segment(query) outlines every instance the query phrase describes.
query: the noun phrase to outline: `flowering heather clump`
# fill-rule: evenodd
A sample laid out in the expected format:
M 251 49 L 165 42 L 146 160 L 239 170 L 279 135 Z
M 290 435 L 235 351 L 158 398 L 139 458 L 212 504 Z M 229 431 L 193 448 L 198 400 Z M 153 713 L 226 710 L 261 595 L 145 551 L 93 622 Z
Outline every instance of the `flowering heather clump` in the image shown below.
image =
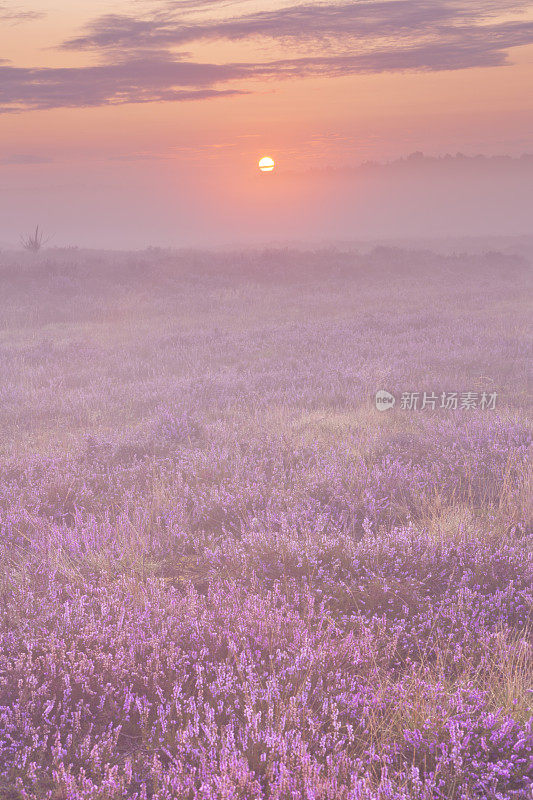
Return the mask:
M 184 445 L 190 445 L 200 443 L 202 436 L 202 432 L 201 427 L 196 420 L 187 414 L 173 413 L 167 410 L 161 417 L 159 425 L 159 429 L 163 436 L 171 442 L 175 444 Z
M 457 797 L 502 796 L 512 786 L 519 789 L 530 766 L 531 725 L 495 707 L 488 689 L 436 676 L 427 664 L 423 670 L 397 665 L 398 651 L 382 617 L 379 624 L 359 616 L 341 629 L 306 584 L 252 591 L 229 581 L 203 595 L 190 588 L 184 592 L 153 579 L 136 591 L 125 580 L 65 587 L 51 578 L 39 593 L 19 590 L 8 607 L 3 652 L 2 769 L 9 772 L 23 795 L 39 780 L 41 796 L 105 796 L 103 786 L 116 797 L 219 796 L 273 796 L 318 796 L 358 797 L 353 775 L 365 786 L 386 787 L 385 774 L 417 796 L 448 797 L 457 781 L 462 787 Z M 477 630 L 491 642 L 491 624 L 478 624 Z M 474 617 L 455 622 L 464 630 Z M 434 626 L 439 624 L 437 611 L 429 612 Z
M 77 264 L 59 262 L 41 275 L 35 262 L 1 263 L 2 304 L 0 423 L 5 433 L 0 453 L 0 800 L 531 800 L 533 788 L 532 655 L 533 562 L 529 460 L 532 427 L 525 411 L 525 265 L 471 256 L 449 258 L 378 250 L 366 257 L 344 252 L 199 255 L 145 254 L 141 270 L 121 254 L 79 254 Z M 497 391 L 498 408 L 377 412 L 373 396 L 378 390 Z M 69 305 L 50 291 L 50 274 L 60 274 L 69 284 Z

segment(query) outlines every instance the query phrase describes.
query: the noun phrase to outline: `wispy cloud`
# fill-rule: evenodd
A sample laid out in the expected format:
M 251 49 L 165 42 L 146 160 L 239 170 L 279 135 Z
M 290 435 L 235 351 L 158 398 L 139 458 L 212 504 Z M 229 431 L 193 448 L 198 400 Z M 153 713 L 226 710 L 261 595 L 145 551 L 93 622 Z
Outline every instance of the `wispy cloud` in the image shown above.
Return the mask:
M 530 41 L 533 36 L 533 23 L 529 32 L 512 24 L 501 26 L 489 37 L 482 31 L 472 31 L 461 41 L 437 43 L 398 49 L 388 48 L 365 53 L 283 59 L 268 62 L 216 64 L 177 60 L 170 54 L 160 53 L 156 56 L 126 60 L 116 63 L 77 68 L 31 69 L 0 65 L 0 112 L 28 109 L 47 109 L 61 107 L 80 107 L 161 101 L 190 101 L 238 94 L 244 91 L 233 87 L 223 88 L 225 84 L 246 80 L 300 78 L 308 76 L 336 77 L 357 74 L 396 71 L 437 71 L 503 65 L 506 60 L 506 48 Z
M 63 107 L 80 107 L 160 101 L 172 102 L 210 99 L 251 91 L 249 83 L 243 89 L 239 82 L 257 79 L 278 80 L 316 75 L 331 77 L 368 73 L 411 71 L 436 71 L 498 66 L 508 63 L 510 48 L 533 43 L 533 21 L 519 16 L 531 3 L 509 0 L 369 0 L 349 3 L 307 3 L 227 18 L 192 22 L 183 20 L 183 5 L 172 2 L 157 6 L 152 16 L 107 15 L 92 21 L 82 35 L 63 44 L 69 50 L 93 48 L 101 53 L 102 63 L 84 67 L 34 68 L 0 65 L 0 112 Z M 286 42 L 286 58 L 268 61 L 217 64 L 197 62 L 174 48 L 205 39 L 237 40 L 260 36 Z M 214 6 L 210 0 L 186 0 L 186 11 Z M 334 48 L 310 47 L 309 42 L 321 43 L 327 38 L 335 41 Z M 501 22 L 502 10 L 519 14 L 513 21 Z M 309 55 L 302 56 L 303 43 Z
M 54 162 L 51 158 L 34 154 L 25 154 L 12 154 L 0 158 L 0 164 L 7 165 L 30 165 L 46 164 Z
M 39 19 L 45 16 L 44 13 L 27 10 L 23 10 L 19 8 L 14 8 L 4 3 L 0 3 L 0 21 L 15 24 Z
M 255 37 L 306 43 L 310 40 L 323 41 L 326 37 L 347 44 L 365 39 L 369 44 L 384 37 L 393 37 L 395 42 L 410 37 L 431 37 L 438 41 L 467 36 L 471 26 L 487 21 L 506 10 L 518 13 L 532 7 L 530 2 L 509 0 L 497 3 L 492 0 L 405 0 L 366 0 L 362 2 L 337 2 L 297 4 L 275 9 L 221 19 L 217 18 L 194 22 L 184 20 L 181 4 L 170 3 L 151 17 L 140 18 L 114 14 L 105 15 L 92 21 L 82 35 L 66 41 L 63 46 L 68 49 L 131 49 L 180 46 L 196 41 L 217 39 L 240 40 Z
M 151 19 L 138 19 L 123 15 L 105 15 L 93 21 L 81 36 L 66 41 L 63 46 L 68 49 L 94 48 L 98 49 L 121 48 L 133 49 L 151 47 L 181 46 L 195 41 L 219 39 L 238 40 L 254 37 L 301 41 L 334 37 L 344 40 L 351 38 L 377 37 L 393 33 L 397 36 L 408 30 L 420 30 L 450 18 L 449 10 L 434 4 L 428 7 L 413 9 L 412 0 L 395 0 L 395 2 L 376 2 L 357 4 L 300 5 L 223 20 L 213 19 L 196 23 L 184 22 L 171 12 Z
M 179 61 L 159 56 L 153 58 L 132 60 L 119 63 L 77 68 L 51 68 L 33 69 L 8 66 L 0 66 L 0 112 L 29 109 L 48 109 L 62 107 L 86 107 L 117 104 L 162 101 L 186 101 L 210 98 L 238 93 L 236 88 L 216 88 L 218 84 L 248 76 L 248 71 L 244 65 L 227 65 L 223 66 Z

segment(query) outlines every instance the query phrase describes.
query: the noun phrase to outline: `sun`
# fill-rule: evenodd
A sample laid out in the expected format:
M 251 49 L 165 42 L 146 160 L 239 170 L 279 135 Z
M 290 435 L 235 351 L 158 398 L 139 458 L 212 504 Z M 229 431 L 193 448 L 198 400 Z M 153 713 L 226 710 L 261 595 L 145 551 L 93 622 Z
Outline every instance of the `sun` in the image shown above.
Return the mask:
M 262 172 L 270 172 L 274 170 L 275 164 L 274 160 L 270 157 L 264 157 L 260 159 L 258 166 Z

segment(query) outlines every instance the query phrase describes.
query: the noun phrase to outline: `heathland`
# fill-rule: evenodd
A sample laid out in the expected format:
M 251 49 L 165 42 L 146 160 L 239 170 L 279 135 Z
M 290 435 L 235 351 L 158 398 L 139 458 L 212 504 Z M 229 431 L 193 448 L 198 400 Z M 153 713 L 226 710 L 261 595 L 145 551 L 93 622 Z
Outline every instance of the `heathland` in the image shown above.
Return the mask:
M 528 454 L 532 439 L 528 387 L 531 266 L 527 256 L 492 252 L 453 254 L 380 247 L 364 254 L 349 250 L 275 250 L 217 253 L 151 250 L 130 254 L 67 250 L 0 254 L 0 799 L 5 800 L 386 800 L 525 800 L 531 797 L 532 739 L 531 700 L 533 561 Z M 395 395 L 395 407 L 379 412 L 374 403 L 378 389 Z

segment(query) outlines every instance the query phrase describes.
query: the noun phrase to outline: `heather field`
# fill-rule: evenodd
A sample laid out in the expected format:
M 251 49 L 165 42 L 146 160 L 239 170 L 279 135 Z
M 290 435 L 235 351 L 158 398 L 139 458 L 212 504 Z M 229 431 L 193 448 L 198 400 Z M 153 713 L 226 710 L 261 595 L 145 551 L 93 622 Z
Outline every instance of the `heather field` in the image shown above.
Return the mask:
M 533 557 L 528 456 L 532 438 L 528 369 L 530 364 L 531 256 L 496 253 L 449 254 L 381 247 L 361 253 L 349 250 L 202 253 L 150 250 L 131 254 L 68 250 L 0 254 L 0 800 L 516 800 L 533 797 L 532 646 Z M 374 402 L 378 389 L 395 395 L 395 407 L 379 412 Z

